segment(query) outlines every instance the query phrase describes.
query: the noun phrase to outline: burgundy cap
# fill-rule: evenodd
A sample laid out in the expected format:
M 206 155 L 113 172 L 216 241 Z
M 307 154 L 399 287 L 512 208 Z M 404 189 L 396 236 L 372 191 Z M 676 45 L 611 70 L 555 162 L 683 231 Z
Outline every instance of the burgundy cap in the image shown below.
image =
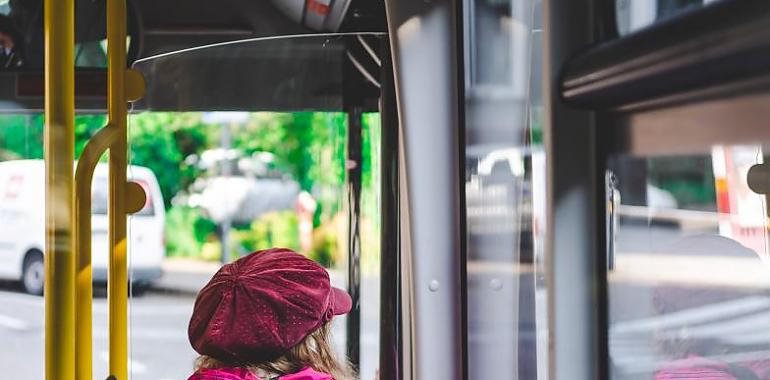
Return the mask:
M 286 352 L 334 316 L 348 313 L 352 306 L 351 298 L 345 291 L 332 287 L 326 270 L 315 262 L 289 249 L 274 248 L 255 252 L 229 264 L 224 265 L 198 294 L 189 326 L 188 335 L 193 348 L 199 353 L 225 362 L 250 363 L 274 359 Z

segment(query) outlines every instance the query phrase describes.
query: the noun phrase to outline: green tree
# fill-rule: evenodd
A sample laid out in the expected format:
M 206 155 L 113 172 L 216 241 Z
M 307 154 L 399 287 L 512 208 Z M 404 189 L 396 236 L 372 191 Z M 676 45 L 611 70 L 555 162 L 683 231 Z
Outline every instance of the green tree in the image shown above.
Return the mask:
M 129 124 L 129 136 L 130 160 L 132 164 L 148 167 L 155 173 L 164 196 L 164 202 L 167 208 L 171 206 L 171 199 L 181 190 L 186 188 L 199 173 L 193 168 L 186 165 L 185 160 L 189 155 L 199 153 L 209 146 L 209 135 L 205 132 L 211 127 L 201 122 L 201 113 L 184 113 L 149 112 L 132 115 Z

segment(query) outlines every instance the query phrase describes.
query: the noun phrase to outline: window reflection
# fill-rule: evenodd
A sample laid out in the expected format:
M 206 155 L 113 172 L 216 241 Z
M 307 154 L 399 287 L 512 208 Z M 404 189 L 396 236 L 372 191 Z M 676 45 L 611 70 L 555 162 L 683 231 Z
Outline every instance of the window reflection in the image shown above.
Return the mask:
M 0 14 L 0 69 L 13 69 L 22 67 L 24 63 L 21 41 L 19 37 L 19 34 L 10 17 Z
M 536 310 L 538 290 L 535 279 L 535 260 L 534 193 L 545 189 L 532 189 L 544 165 L 541 142 L 540 97 L 535 89 L 540 86 L 539 73 L 533 66 L 539 53 L 537 16 L 538 1 L 468 0 L 464 2 L 466 18 L 466 123 L 465 200 L 467 223 L 467 238 L 469 378 L 509 378 L 528 379 L 545 378 L 545 373 L 539 369 Z
M 615 0 L 616 12 L 616 18 L 619 34 L 623 35 L 630 33 L 687 11 L 699 8 L 716 0 Z
M 749 178 L 761 186 L 764 173 L 755 171 L 753 177 L 748 174 L 752 168 L 764 163 L 762 146 L 715 146 L 708 154 L 692 156 L 632 158 L 616 157 L 610 163 L 612 174 L 618 180 L 612 185 L 620 198 L 619 207 L 610 208 L 611 217 L 617 220 L 610 260 L 613 264 L 608 273 L 610 304 L 610 349 L 613 379 L 660 379 L 681 378 L 686 375 L 695 378 L 768 378 L 770 374 L 770 335 L 763 333 L 770 325 L 770 269 L 767 265 L 767 217 L 765 196 L 750 190 Z

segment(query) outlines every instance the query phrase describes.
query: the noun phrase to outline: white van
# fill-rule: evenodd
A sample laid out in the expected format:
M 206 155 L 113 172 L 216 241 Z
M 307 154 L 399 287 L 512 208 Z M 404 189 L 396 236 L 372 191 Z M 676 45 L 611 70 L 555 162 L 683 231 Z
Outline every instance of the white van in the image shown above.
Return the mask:
M 0 279 L 21 280 L 26 291 L 33 294 L 42 294 L 44 269 L 43 258 L 45 243 L 45 168 L 43 160 L 0 161 Z M 129 276 L 133 285 L 146 286 L 162 275 L 161 266 L 165 254 L 164 235 L 165 212 L 159 185 L 153 172 L 146 167 L 129 166 L 128 177 L 143 186 L 147 195 L 147 201 L 143 209 L 129 217 L 128 231 L 129 235 Z M 92 263 L 94 283 L 103 283 L 107 282 L 108 238 L 107 199 L 108 195 L 108 165 L 99 163 L 93 177 L 92 238 Z

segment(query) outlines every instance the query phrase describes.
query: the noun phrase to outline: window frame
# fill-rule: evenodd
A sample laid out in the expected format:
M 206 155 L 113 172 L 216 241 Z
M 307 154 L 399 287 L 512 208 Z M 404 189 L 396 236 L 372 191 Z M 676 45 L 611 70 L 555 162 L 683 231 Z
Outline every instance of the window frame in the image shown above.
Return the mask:
M 607 168 L 607 158 L 613 154 L 662 155 L 701 152 L 718 143 L 770 142 L 770 130 L 763 121 L 770 95 L 770 59 L 761 56 L 770 42 L 770 3 L 759 0 L 726 0 L 679 15 L 621 37 L 616 33 L 614 0 L 544 0 L 546 43 L 546 145 L 548 150 L 549 172 L 547 261 L 549 284 L 550 371 L 554 379 L 609 379 L 608 321 L 606 264 L 607 256 L 604 173 Z M 569 249 L 561 240 L 571 240 L 573 247 Z M 588 233 L 590 238 L 582 239 L 579 233 Z M 589 227 L 574 226 L 581 222 Z M 567 235 L 571 239 L 556 239 Z

